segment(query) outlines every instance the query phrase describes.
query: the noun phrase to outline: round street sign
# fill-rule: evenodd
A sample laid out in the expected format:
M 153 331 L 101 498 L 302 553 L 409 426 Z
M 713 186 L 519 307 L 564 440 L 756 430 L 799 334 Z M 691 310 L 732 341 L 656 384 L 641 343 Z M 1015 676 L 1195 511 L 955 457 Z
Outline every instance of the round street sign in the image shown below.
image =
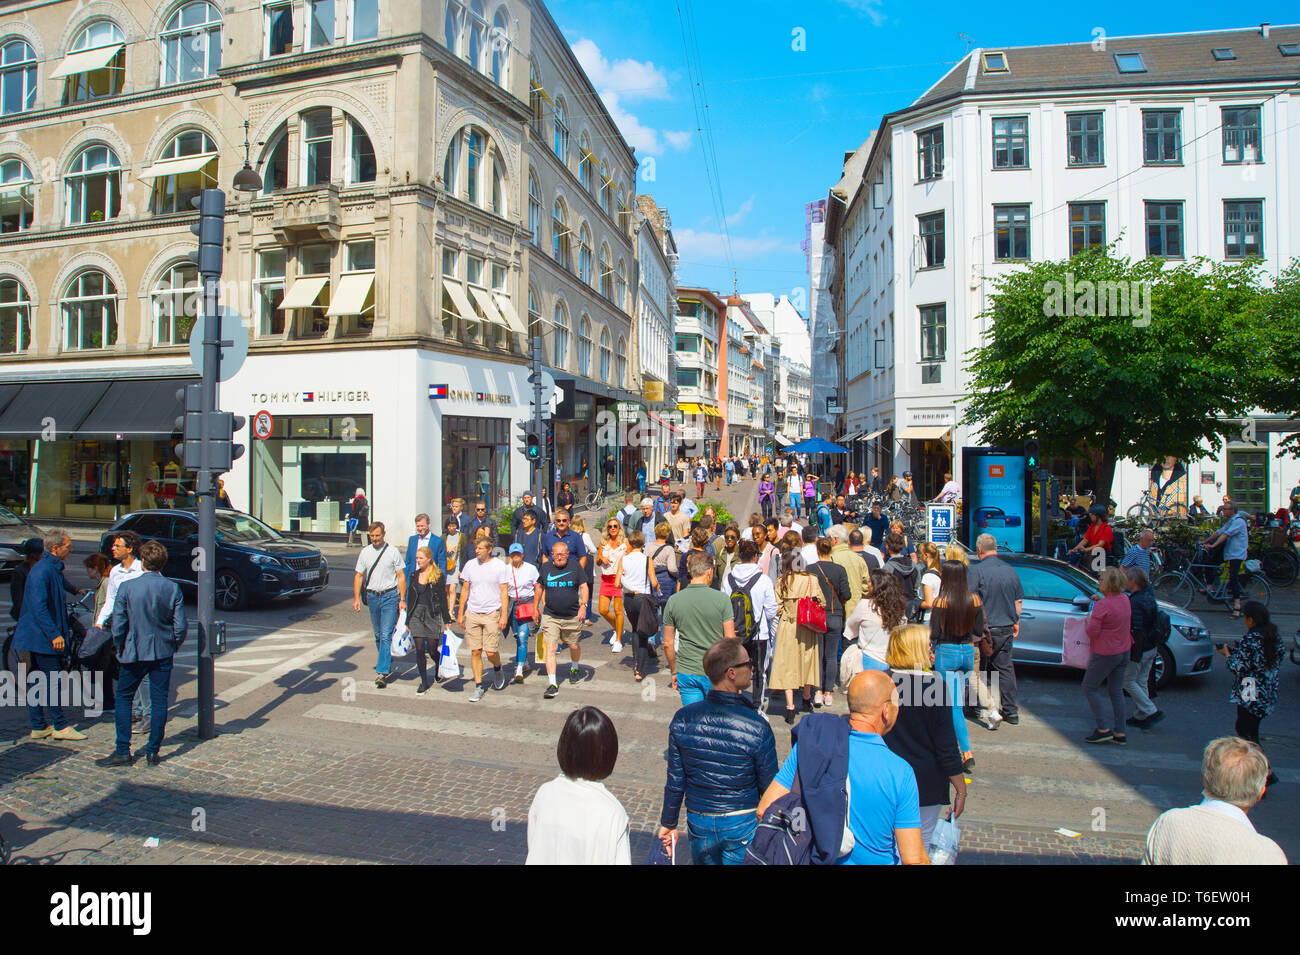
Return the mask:
M 260 410 L 253 416 L 252 428 L 254 435 L 259 439 L 265 440 L 270 437 L 273 427 L 273 419 L 270 413 L 265 410 Z
M 231 308 L 223 306 L 218 339 L 221 343 L 221 356 L 218 380 L 224 382 L 229 380 L 238 372 L 247 356 L 249 345 L 249 337 L 241 317 Z M 203 372 L 203 344 L 206 318 L 199 315 L 191 331 L 190 340 L 190 352 L 191 362 L 201 376 Z

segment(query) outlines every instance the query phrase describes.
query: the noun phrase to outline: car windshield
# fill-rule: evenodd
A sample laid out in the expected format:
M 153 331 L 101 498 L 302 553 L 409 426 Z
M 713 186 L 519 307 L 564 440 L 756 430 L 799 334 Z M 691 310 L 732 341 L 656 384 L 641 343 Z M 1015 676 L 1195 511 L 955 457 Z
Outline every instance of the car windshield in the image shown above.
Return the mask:
M 1075 567 L 1061 562 L 1056 562 L 1049 565 L 1045 564 L 1039 566 L 1047 567 L 1047 566 L 1066 577 L 1089 593 L 1098 592 L 1099 585 L 1097 580 Z
M 218 515 L 216 519 L 216 531 L 223 541 L 228 542 L 240 543 L 261 540 L 278 540 L 283 539 L 279 533 L 269 526 L 247 515 Z
M 25 522 L 6 507 L 0 505 L 0 526 L 19 526 L 24 524 Z

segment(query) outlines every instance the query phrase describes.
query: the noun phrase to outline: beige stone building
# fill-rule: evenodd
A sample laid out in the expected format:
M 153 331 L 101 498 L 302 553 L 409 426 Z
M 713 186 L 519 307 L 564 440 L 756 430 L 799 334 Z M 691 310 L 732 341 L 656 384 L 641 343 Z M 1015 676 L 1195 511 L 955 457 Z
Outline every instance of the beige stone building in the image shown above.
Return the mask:
M 517 498 L 531 481 L 514 424 L 530 416 L 529 331 L 543 335 L 545 361 L 575 392 L 555 430 L 562 468 L 572 474 L 584 455 L 598 461 L 596 412 L 641 391 L 635 353 L 633 203 L 637 162 L 540 1 L 266 0 L 236 3 L 32 0 L 0 8 L 0 496 L 11 508 L 43 519 L 108 520 L 142 506 L 184 504 L 187 478 L 171 461 L 177 386 L 192 375 L 188 344 L 198 277 L 185 255 L 196 247 L 190 199 L 205 187 L 228 193 L 222 302 L 242 315 L 252 344 L 245 364 L 221 389 L 222 408 L 272 422 L 266 437 L 242 436 L 249 450 L 225 479 L 234 503 L 277 527 L 338 533 L 355 488 L 364 488 L 376 518 L 405 527 L 417 511 L 440 512 L 451 496 L 485 497 L 493 507 Z M 245 126 L 261 191 L 235 192 L 230 183 L 244 163 Z

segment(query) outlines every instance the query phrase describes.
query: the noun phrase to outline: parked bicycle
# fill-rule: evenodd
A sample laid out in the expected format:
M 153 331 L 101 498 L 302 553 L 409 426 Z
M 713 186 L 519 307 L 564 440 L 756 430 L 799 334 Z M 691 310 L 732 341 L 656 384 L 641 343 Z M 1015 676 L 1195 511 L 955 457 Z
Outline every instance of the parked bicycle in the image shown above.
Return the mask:
M 1147 490 L 1143 494 L 1139 502 L 1128 509 L 1126 516 L 1130 520 L 1154 527 L 1171 520 L 1186 520 L 1188 513 L 1187 505 L 1173 498 L 1160 502 Z
M 1212 603 L 1225 603 L 1230 602 L 1228 574 L 1222 564 L 1209 562 L 1206 549 L 1198 546 L 1191 560 L 1185 567 L 1162 574 L 1152 585 L 1158 599 L 1167 601 L 1181 608 L 1187 609 L 1198 592 L 1202 594 Z M 1267 607 L 1271 598 L 1271 589 L 1265 577 L 1259 570 L 1259 560 L 1246 560 L 1238 577 L 1242 603 L 1253 599 Z

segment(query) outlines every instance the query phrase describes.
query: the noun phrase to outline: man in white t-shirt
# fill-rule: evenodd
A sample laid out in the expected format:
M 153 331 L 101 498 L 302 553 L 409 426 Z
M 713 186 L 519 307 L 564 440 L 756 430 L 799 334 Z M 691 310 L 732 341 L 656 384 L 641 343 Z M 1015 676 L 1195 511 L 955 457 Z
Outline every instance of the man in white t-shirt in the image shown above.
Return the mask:
M 121 584 L 144 573 L 144 567 L 137 555 L 142 540 L 135 531 L 124 531 L 113 538 L 111 547 L 113 558 L 120 562 L 110 570 L 105 600 L 101 609 L 94 622 L 95 626 L 105 630 L 109 629 L 117 594 Z M 151 714 L 151 697 L 147 680 L 142 680 L 133 702 L 132 720 L 147 720 Z
M 402 555 L 385 541 L 385 526 L 380 522 L 373 522 L 368 530 L 371 547 L 364 547 L 358 557 L 354 575 L 354 612 L 360 612 L 363 603 L 361 590 L 365 590 L 365 603 L 369 611 L 378 652 L 376 686 L 384 689 L 391 669 L 391 640 L 400 611 L 405 609 L 406 582 Z
M 520 543 L 514 543 L 509 547 L 508 584 L 509 607 L 508 624 L 514 635 L 517 646 L 515 673 L 512 682 L 522 684 L 528 672 L 528 649 L 531 625 L 539 621 L 536 614 L 535 589 L 539 576 L 538 567 L 524 561 L 524 548 Z M 528 615 L 520 618 L 520 608 L 524 608 Z
M 500 670 L 499 650 L 501 633 L 507 626 L 509 569 L 505 563 L 491 557 L 492 545 L 487 539 L 480 539 L 476 545 L 476 556 L 460 570 L 460 579 L 464 585 L 461 590 L 457 621 L 464 630 L 466 645 L 471 652 L 471 663 L 475 687 L 469 702 L 480 702 L 487 689 L 482 658 L 485 650 L 492 668 L 493 688 L 503 690 L 507 682 Z

